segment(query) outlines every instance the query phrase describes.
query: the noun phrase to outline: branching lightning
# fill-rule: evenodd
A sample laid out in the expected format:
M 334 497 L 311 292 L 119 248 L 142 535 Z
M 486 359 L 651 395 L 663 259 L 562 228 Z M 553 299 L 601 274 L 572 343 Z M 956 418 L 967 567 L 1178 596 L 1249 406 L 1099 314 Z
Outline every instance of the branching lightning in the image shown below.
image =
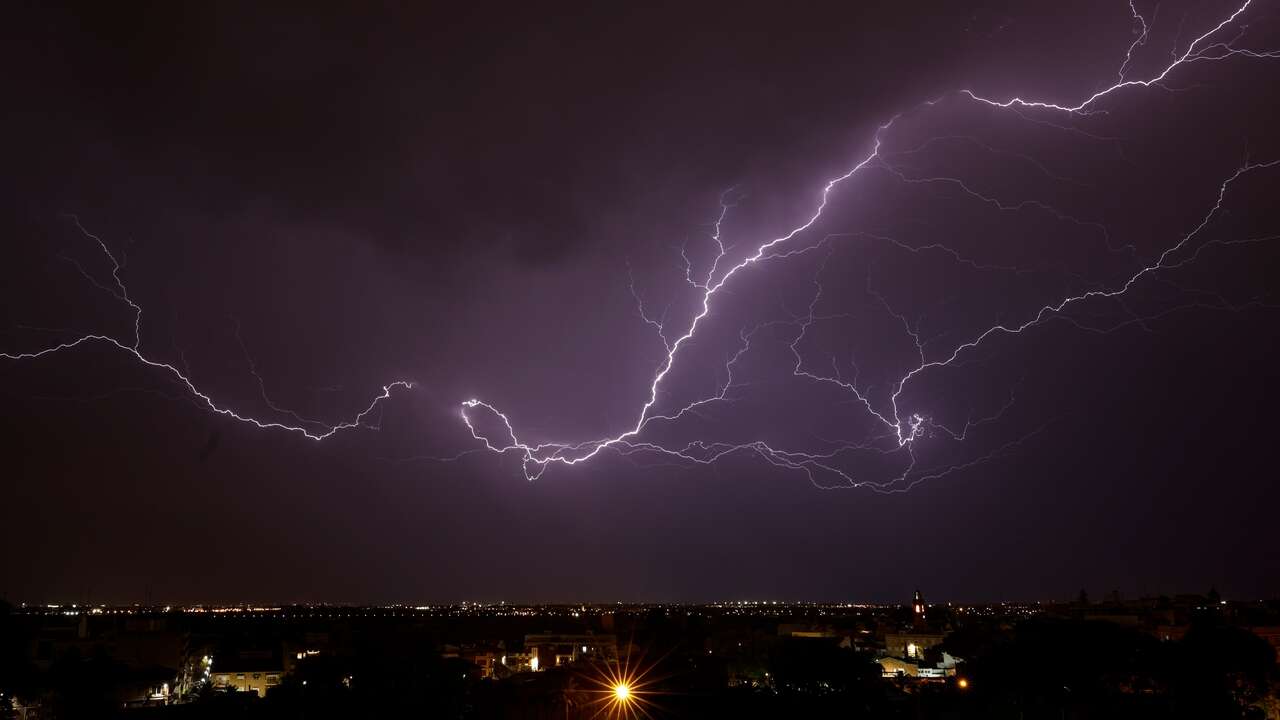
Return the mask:
M 811 252 L 838 238 L 854 237 L 887 242 L 914 253 L 939 251 L 975 269 L 1017 272 L 1017 268 L 979 263 L 940 243 L 917 246 L 872 233 L 829 234 L 806 240 L 827 209 L 833 190 L 852 179 L 876 171 L 909 184 L 945 184 L 1002 211 L 1033 210 L 1099 235 L 1109 251 L 1137 258 L 1133 245 L 1116 245 L 1101 222 L 1077 218 L 1037 199 L 1008 202 L 978 191 L 959 178 L 914 176 L 894 165 L 880 148 L 903 116 L 940 104 L 941 97 L 890 117 L 871 134 L 870 150 L 845 172 L 825 182 L 811 215 L 788 232 L 760 243 L 743 259 L 733 264 L 721 228 L 734 205 L 723 196 L 712 236 L 716 255 L 705 271 L 698 271 L 683 248 L 685 281 L 699 294 L 696 308 L 679 335 L 672 333 L 665 315 L 659 320 L 647 314 L 632 281 L 630 286 L 642 319 L 657 330 L 666 352 L 649 383 L 647 397 L 630 427 L 613 436 L 573 443 L 555 442 L 530 443 L 521 439 L 507 415 L 488 402 L 473 398 L 461 403 L 460 416 L 470 434 L 489 451 L 520 456 L 527 480 L 537 479 L 550 465 L 577 466 L 609 450 L 622 456 L 653 455 L 683 464 L 709 465 L 733 453 L 752 453 L 777 467 L 803 472 L 815 486 L 825 489 L 859 487 L 881 492 L 901 492 L 1008 453 L 1043 428 L 1037 428 L 974 459 L 920 468 L 915 447 L 922 439 L 940 436 L 959 443 L 974 429 L 995 421 L 1014 404 L 1014 397 L 993 415 L 967 421 L 962 428 L 952 429 L 918 412 L 905 412 L 900 406 L 904 391 L 923 374 L 959 363 L 961 358 L 998 335 L 1016 335 L 1055 319 L 1090 330 L 1063 311 L 1098 298 L 1120 302 L 1135 284 L 1161 271 L 1193 262 L 1205 245 L 1180 257 L 1221 212 L 1231 186 L 1244 175 L 1278 167 L 1280 160 L 1265 162 L 1246 161 L 1220 183 L 1216 196 L 1199 222 L 1150 262 L 1139 262 L 1122 282 L 1071 294 L 1031 310 L 1024 321 L 995 323 L 941 353 L 929 353 L 915 325 L 869 285 L 867 291 L 901 327 L 918 354 L 918 363 L 895 380 L 884 399 L 877 401 L 867 388 L 859 386 L 857 363 L 849 359 L 854 376 L 847 378 L 837 357 L 830 357 L 830 374 L 805 358 L 799 347 L 813 324 L 836 318 L 816 313 L 823 289 L 819 274 L 807 313 L 788 320 L 766 322 L 741 332 L 739 347 L 725 362 L 723 379 L 715 391 L 669 412 L 657 412 L 660 388 L 710 315 L 723 288 L 749 268 Z M 736 367 L 763 330 L 783 331 L 790 327 L 793 377 L 834 387 L 863 409 L 880 432 L 860 441 L 831 440 L 828 452 L 803 452 L 784 449 L 760 440 L 737 443 L 694 441 L 678 447 L 641 438 L 654 423 L 672 423 L 711 405 L 733 401 Z M 1012 112 L 1025 119 L 1098 139 L 1109 139 L 1030 114 L 1088 116 L 1107 112 L 1097 107 L 1103 99 L 1130 89 L 1160 87 L 1179 66 L 1237 58 L 1264 59 L 1280 57 L 1280 51 L 1256 51 L 1237 46 L 1244 30 L 1228 40 L 1213 40 L 1243 17 L 1254 1 L 1245 0 L 1230 15 L 1193 40 L 1156 74 L 1144 79 L 1127 79 L 1135 55 L 1147 44 L 1152 27 L 1131 1 L 1129 5 L 1136 31 L 1112 84 L 1073 104 L 1015 97 L 1005 100 L 990 99 L 965 88 L 954 94 L 961 99 Z M 887 481 L 859 478 L 837 464 L 841 456 L 865 452 L 904 455 L 902 469 Z M 477 429 L 478 413 L 501 426 L 500 437 Z M 1267 237 L 1232 241 L 1207 241 L 1219 244 L 1263 241 Z M 1032 158 L 1025 157 L 1047 175 L 1058 177 Z M 922 151 L 922 147 L 894 154 L 900 156 Z M 1144 321 L 1135 315 L 1123 324 Z M 982 144 L 976 138 L 951 138 Z
M 1053 180 L 1085 187 L 1028 155 L 997 150 L 978 138 L 966 135 L 936 136 L 913 148 L 891 152 L 881 148 L 904 120 L 953 100 L 1011 113 L 1027 121 L 1098 140 L 1114 140 L 1050 118 L 1072 119 L 1105 114 L 1102 101 L 1141 88 L 1171 89 L 1165 83 L 1180 66 L 1237 59 L 1256 60 L 1280 59 L 1280 52 L 1241 47 L 1246 26 L 1241 22 L 1255 1 L 1245 0 L 1229 15 L 1171 55 L 1168 63 L 1147 78 L 1131 79 L 1132 66 L 1151 40 L 1152 22 L 1129 0 L 1134 39 L 1127 47 L 1112 84 L 1073 103 L 1016 97 L 995 100 L 965 88 L 893 114 L 872 131 L 868 148 L 847 170 L 824 182 L 813 209 L 797 226 L 769 240 L 733 243 L 725 241 L 724 226 L 743 196 L 733 187 L 722 194 L 709 237 L 712 255 L 708 263 L 695 262 L 683 246 L 683 283 L 696 298 L 678 331 L 671 317 L 672 303 L 656 315 L 647 308 L 628 269 L 628 285 L 641 321 L 654 329 L 664 349 L 633 422 L 617 434 L 576 442 L 533 442 L 521 438 L 509 416 L 490 403 L 474 397 L 461 402 L 459 416 L 478 447 L 445 459 L 454 460 L 482 451 L 519 457 L 527 480 L 537 479 L 552 465 L 575 466 L 609 451 L 625 458 L 651 458 L 682 465 L 711 465 L 733 454 L 751 454 L 774 466 L 804 473 L 813 485 L 822 489 L 859 488 L 894 494 L 1008 454 L 1043 428 L 1032 429 L 977 456 L 930 466 L 916 453 L 923 440 L 962 443 L 974 431 L 996 422 L 1015 404 L 1015 390 L 994 413 L 946 424 L 921 411 L 907 411 L 904 393 L 923 376 L 946 367 L 955 367 L 996 336 L 1014 336 L 1056 319 L 1084 330 L 1105 331 L 1150 320 L 1128 309 L 1124 296 L 1140 282 L 1194 262 L 1207 246 L 1274 241 L 1276 235 L 1200 241 L 1200 235 L 1222 212 L 1230 189 L 1243 176 L 1280 167 L 1280 160 L 1243 162 L 1223 180 L 1199 221 L 1149 262 L 1140 261 L 1134 244 L 1118 244 L 1100 221 L 1075 215 L 1037 198 L 1007 200 L 954 176 L 917 173 L 896 162 L 939 144 L 961 142 L 1019 158 Z M 871 231 L 824 233 L 817 227 L 832 201 L 833 192 L 856 178 L 874 176 L 911 186 L 945 186 L 1003 213 L 1034 212 L 1102 241 L 1108 252 L 1126 257 L 1131 269 L 1121 280 L 1068 293 L 1026 311 L 1020 320 L 989 323 L 939 352 L 933 349 L 942 340 L 923 336 L 919 321 L 900 311 L 868 280 L 864 292 L 884 320 L 898 328 L 913 351 L 912 366 L 876 388 L 863 379 L 857 356 L 808 358 L 802 346 L 821 324 L 849 319 L 839 313 L 822 313 L 824 260 L 805 311 L 742 328 L 712 391 L 674 408 L 659 407 L 665 385 L 729 287 L 755 268 L 830 250 L 834 242 L 883 243 L 916 255 L 937 254 L 979 272 L 1023 273 L 1018 266 L 985 262 L 939 242 L 915 243 Z M 764 335 L 782 336 L 791 358 L 790 380 L 831 389 L 862 414 L 873 431 L 857 439 L 819 438 L 825 450 L 795 451 L 761 439 L 733 443 L 698 439 L 682 444 L 652 439 L 646 431 L 698 417 L 713 407 L 734 403 L 745 385 L 738 370 Z M 415 387 L 405 379 L 387 383 L 353 418 L 335 423 L 303 416 L 274 402 L 236 327 L 236 336 L 269 414 L 263 418 L 233 409 L 197 387 L 183 355 L 178 366 L 142 350 L 142 307 L 132 298 L 121 275 L 124 268 L 105 242 L 71 217 L 76 228 L 96 245 L 111 264 L 110 281 L 100 280 L 72 257 L 63 256 L 89 283 L 129 308 L 134 318 L 130 337 L 91 332 L 34 350 L 0 353 L 5 360 L 28 361 L 100 344 L 176 382 L 186 398 L 205 410 L 257 428 L 288 431 L 318 441 L 347 429 L 369 425 L 367 419 L 395 390 Z M 1129 319 L 1108 329 L 1092 327 L 1064 313 L 1092 300 L 1113 300 L 1126 310 Z M 896 468 L 887 479 L 866 478 L 847 469 L 844 459 L 865 455 L 895 459 Z M 1193 302 L 1180 307 L 1231 306 L 1219 297 L 1216 303 Z
M 193 402 L 203 409 L 258 428 L 288 431 L 317 441 L 325 439 L 343 430 L 364 426 L 367 417 L 398 388 L 407 390 L 413 387 L 413 382 L 401 380 L 386 384 L 366 407 L 349 420 L 333 423 L 307 419 L 277 405 L 268 397 L 261 377 L 250 358 L 250 371 L 257 381 L 266 405 L 274 412 L 292 418 L 295 422 L 259 418 L 236 410 L 215 400 L 195 385 L 183 356 L 184 369 L 149 356 L 142 351 L 141 328 L 143 309 L 130 296 L 126 285 L 120 276 L 122 265 L 101 238 L 85 229 L 76 216 L 70 216 L 71 221 L 86 238 L 93 240 L 111 265 L 112 284 L 106 284 L 93 277 L 80 263 L 69 257 L 63 256 L 93 285 L 129 307 L 134 315 L 132 338 L 124 340 L 105 334 L 85 333 L 74 339 L 27 352 L 0 352 L 0 358 L 16 361 L 33 360 L 93 345 L 104 345 L 122 352 L 145 367 L 157 370 L 183 388 Z M 244 349 L 236 323 L 236 338 Z

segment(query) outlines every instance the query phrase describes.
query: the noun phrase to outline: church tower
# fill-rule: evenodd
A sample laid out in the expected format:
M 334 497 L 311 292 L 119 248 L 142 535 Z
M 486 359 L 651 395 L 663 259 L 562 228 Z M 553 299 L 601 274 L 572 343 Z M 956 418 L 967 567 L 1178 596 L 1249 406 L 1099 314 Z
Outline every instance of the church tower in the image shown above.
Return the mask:
M 925 627 L 926 623 L 926 606 L 921 593 L 918 589 L 914 593 L 912 606 L 913 608 L 913 625 L 918 629 Z

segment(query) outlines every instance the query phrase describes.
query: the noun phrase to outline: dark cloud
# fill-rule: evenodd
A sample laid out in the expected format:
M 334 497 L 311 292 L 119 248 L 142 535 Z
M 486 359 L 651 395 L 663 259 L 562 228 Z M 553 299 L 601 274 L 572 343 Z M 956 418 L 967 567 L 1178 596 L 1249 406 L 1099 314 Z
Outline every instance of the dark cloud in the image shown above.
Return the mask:
M 633 424 L 664 347 L 638 315 L 627 278 L 651 310 L 683 323 L 695 307 L 679 252 L 705 263 L 722 192 L 742 198 L 723 227 L 734 258 L 805 220 L 823 184 L 866 153 L 876 125 L 908 108 L 886 139 L 883 162 L 840 189 L 809 236 L 838 235 L 819 252 L 753 269 L 733 281 L 658 400 L 669 409 L 716 385 L 745 328 L 774 321 L 742 363 L 737 401 L 653 431 L 663 441 L 764 439 L 809 448 L 874 429 L 849 397 L 791 377 L 793 322 L 822 280 L 824 321 L 798 344 L 814 370 L 841 362 L 882 412 L 916 354 L 897 312 L 935 353 L 1064 294 L 1114 284 L 1197 224 L 1242 158 L 1280 158 L 1268 93 L 1277 69 L 1265 62 L 1197 62 L 1159 89 L 1135 90 L 1072 124 L 965 103 L 954 89 L 1075 99 L 1110 84 L 1135 34 L 1126 3 L 938 4 L 934 7 L 647 5 L 643 8 L 366 4 L 308 9 L 228 5 L 20 6 L 4 49 L 8 92 L 0 349 L 28 348 L 72 332 L 130 333 L 129 310 L 85 281 L 64 254 L 96 278 L 110 278 L 109 264 L 64 215 L 73 212 L 122 259 L 131 294 L 144 308 L 143 350 L 188 372 L 202 389 L 245 412 L 270 415 L 245 351 L 276 404 L 331 422 L 353 415 L 391 378 L 415 380 L 372 417 L 382 429 L 345 432 L 322 443 L 223 421 L 185 403 L 183 388 L 103 347 L 0 368 L 0 431 L 12 469 L 0 484 L 0 591 L 21 600 L 136 600 L 143 585 L 172 600 L 899 598 L 918 584 L 937 597 L 988 599 L 1073 595 L 1081 587 L 1275 594 L 1266 512 L 1277 500 L 1261 439 L 1274 432 L 1277 250 L 1259 239 L 1275 235 L 1274 172 L 1235 185 L 1196 262 L 1144 285 L 1124 302 L 1095 302 L 1013 339 L 1000 338 L 907 388 L 902 404 L 957 427 L 1013 406 L 968 443 L 922 445 L 921 469 L 996 458 L 900 495 L 815 490 L 804 476 L 740 455 L 703 469 L 612 455 L 526 483 L 516 457 L 460 453 L 475 448 L 458 416 L 458 402 L 476 396 L 496 404 L 530 440 L 587 440 Z M 1216 4 L 1164 7 L 1132 69 L 1140 76 L 1229 8 Z M 1012 212 L 976 201 L 953 184 L 911 182 L 945 175 L 1006 203 L 1041 202 Z M 1274 13 L 1259 7 L 1249 41 L 1278 47 Z M 900 469 L 893 456 L 846 459 L 872 476 Z

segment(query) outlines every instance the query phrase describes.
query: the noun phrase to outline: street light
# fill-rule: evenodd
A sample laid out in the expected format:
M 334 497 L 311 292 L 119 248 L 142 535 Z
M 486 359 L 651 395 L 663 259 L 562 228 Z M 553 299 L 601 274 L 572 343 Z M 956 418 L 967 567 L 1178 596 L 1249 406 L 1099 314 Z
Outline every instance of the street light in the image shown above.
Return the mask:
M 657 694 L 653 686 L 655 680 L 647 677 L 652 667 L 632 667 L 629 659 L 620 664 L 616 659 L 611 663 L 594 666 L 594 672 L 587 676 L 588 681 L 597 687 L 592 692 L 597 696 L 590 704 L 598 706 L 594 716 L 604 720 L 638 720 L 651 717 L 648 709 L 656 707 L 652 697 Z

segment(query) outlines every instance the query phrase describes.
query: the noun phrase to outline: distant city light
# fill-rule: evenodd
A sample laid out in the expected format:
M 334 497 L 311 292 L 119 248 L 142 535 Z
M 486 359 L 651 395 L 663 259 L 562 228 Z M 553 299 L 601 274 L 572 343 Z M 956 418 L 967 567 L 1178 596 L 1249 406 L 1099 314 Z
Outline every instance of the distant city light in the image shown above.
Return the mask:
M 623 702 L 629 701 L 631 693 L 629 686 L 624 683 L 619 683 L 614 688 L 614 694 L 618 701 Z

